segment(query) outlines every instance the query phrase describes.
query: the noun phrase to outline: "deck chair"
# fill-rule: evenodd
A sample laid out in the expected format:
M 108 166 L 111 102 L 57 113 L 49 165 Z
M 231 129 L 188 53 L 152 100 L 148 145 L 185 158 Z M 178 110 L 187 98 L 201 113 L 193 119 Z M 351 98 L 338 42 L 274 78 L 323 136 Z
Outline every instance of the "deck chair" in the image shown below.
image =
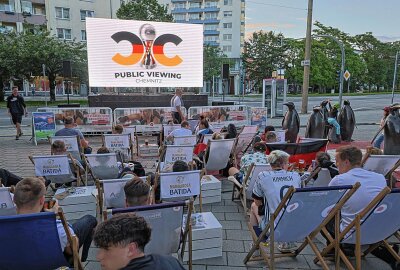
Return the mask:
M 400 155 L 369 155 L 363 165 L 363 168 L 369 171 L 371 171 L 384 175 L 387 180 L 391 175 L 400 165 Z
M 237 138 L 237 141 L 235 149 L 235 154 L 236 160 L 240 160 L 241 156 L 242 156 L 251 148 L 250 146 L 252 143 L 257 133 L 240 133 Z
M 100 214 L 103 214 L 104 211 L 111 208 L 124 208 L 126 204 L 125 200 L 124 185 L 131 179 L 125 178 L 120 179 L 112 179 L 102 180 L 96 181 L 96 185 L 98 193 L 98 203 L 100 210 Z M 148 177 L 144 176 L 145 177 L 140 177 L 143 181 L 148 183 L 150 185 L 148 181 Z
M 144 217 L 149 224 L 152 230 L 152 236 L 149 243 L 145 246 L 145 254 L 154 254 L 152 253 L 167 255 L 178 253 L 179 260 L 182 261 L 184 255 L 186 242 L 189 241 L 189 269 L 192 269 L 192 262 L 191 223 L 190 223 L 193 204 L 193 200 L 188 201 L 168 202 L 159 204 L 126 208 L 112 209 L 108 210 L 107 216 L 109 216 L 120 213 L 128 213 L 133 212 L 140 216 Z M 183 217 L 185 205 L 187 207 L 188 211 L 185 221 Z
M 66 147 L 67 152 L 71 154 L 72 157 L 76 160 L 80 162 L 82 161 L 83 150 L 80 144 L 79 137 L 77 136 L 53 136 L 48 138 L 51 145 L 54 141 L 58 140 L 63 141 Z M 51 154 L 53 155 L 53 151 Z
M 154 184 L 155 188 L 159 185 L 160 193 L 160 199 L 163 201 L 174 201 L 185 200 L 192 197 L 199 196 L 200 213 L 202 210 L 201 182 L 203 171 L 198 170 L 194 171 L 175 172 L 167 173 L 160 173 L 156 175 Z
M 173 124 L 175 125 L 163 125 L 163 138 L 165 142 L 166 139 L 173 130 L 181 128 L 181 125 L 177 124 Z
M 348 269 L 361 269 L 361 258 L 365 256 L 372 251 L 382 245 L 387 248 L 394 258 L 400 263 L 400 257 L 387 242 L 388 238 L 397 233 L 400 227 L 400 216 L 398 210 L 400 206 L 400 189 L 396 189 L 390 190 L 390 187 L 385 187 L 355 218 L 342 232 L 338 233 L 334 241 L 333 238 L 329 239 L 331 243 L 323 250 L 322 254 L 323 256 L 328 252 L 334 248 L 336 248 L 339 256 L 336 256 L 336 263 L 339 264 L 341 258 Z M 354 268 L 347 257 L 340 248 L 339 243 L 354 244 L 355 248 L 356 267 Z M 361 245 L 367 245 L 369 246 L 363 253 L 361 250 Z M 318 262 L 317 257 L 313 262 Z
M 314 182 L 313 187 L 327 187 L 332 179 L 329 170 L 326 168 L 321 168 L 318 174 L 318 176 L 316 180 Z
M 202 143 L 207 144 L 208 144 L 208 141 L 212 139 L 213 134 L 206 134 L 202 135 Z
M 77 180 L 77 186 L 80 186 L 81 180 L 80 171 L 78 166 L 75 162 L 70 154 L 66 155 L 58 155 L 36 156 L 29 156 L 29 158 L 34 165 L 35 169 L 35 175 L 44 177 L 48 180 L 54 183 L 59 184 L 63 184 L 72 182 Z
M 234 151 L 234 147 L 237 139 L 232 139 L 212 140 L 211 138 L 208 142 L 206 151 L 204 157 L 203 161 L 206 172 L 211 171 L 216 171 L 224 169 L 227 165 L 231 158 L 231 153 L 235 152 Z
M 16 207 L 13 201 L 9 188 L 5 187 L 0 187 L 0 216 L 4 216 L 15 215 L 16 213 Z
M 158 171 L 162 171 L 163 169 L 164 168 L 172 166 L 175 161 L 180 160 L 185 162 L 186 163 L 192 162 L 193 160 L 193 153 L 194 145 L 166 145 L 162 154 L 161 158 L 162 162 L 159 163 L 159 166 Z
M 271 214 L 270 219 L 263 231 L 258 236 L 252 225 L 248 224 L 254 243 L 251 249 L 244 260 L 245 265 L 250 260 L 255 250 L 259 247 L 262 258 L 267 262 L 269 269 L 275 269 L 275 259 L 282 257 L 295 257 L 309 244 L 318 258 L 322 258 L 319 250 L 313 241 L 315 237 L 326 225 L 332 218 L 339 219 L 340 210 L 343 205 L 354 193 L 361 184 L 357 183 L 353 186 L 342 186 L 318 188 L 303 188 L 297 189 L 290 187 L 282 199 L 275 212 Z M 293 253 L 275 254 L 275 242 L 299 242 L 303 242 Z M 329 268 L 323 260 L 322 265 L 323 269 L 328 270 Z M 269 241 L 269 247 L 260 244 L 266 240 Z
M 256 125 L 247 125 L 243 126 L 240 132 L 240 133 L 247 134 L 251 133 L 252 134 L 256 134 L 258 132 L 258 128 L 260 128 Z
M 196 135 L 189 135 L 187 136 L 180 136 L 174 137 L 174 145 L 196 145 L 197 140 Z
M 108 154 L 89 154 L 85 155 L 86 163 L 89 167 L 90 171 L 94 179 L 114 179 L 118 178 L 119 170 L 117 164 L 117 157 L 116 153 L 110 153 Z
M 103 134 L 102 137 L 103 145 L 108 148 L 111 152 L 113 152 L 117 153 L 117 155 L 118 161 L 123 162 L 127 162 L 133 159 L 133 146 L 131 142 L 131 134 Z
M 246 214 L 246 210 L 248 209 L 247 205 L 247 201 L 252 199 L 252 194 L 255 183 L 257 178 L 259 174 L 260 173 L 264 171 L 269 171 L 273 168 L 268 164 L 256 164 L 252 163 L 248 168 L 248 169 L 241 185 L 239 184 L 241 183 L 235 183 L 234 186 L 232 193 L 232 200 L 234 200 L 234 193 L 236 189 L 239 190 L 239 199 L 240 199 Z
M 56 217 L 59 216 L 65 230 L 69 244 L 72 248 L 74 260 L 74 269 L 79 270 L 83 270 L 79 255 L 78 241 L 77 237 L 71 235 L 63 214 L 61 211 L 56 215 L 54 212 L 44 212 L 32 214 L 5 216 L 0 217 L 0 242 L 3 247 L 7 247 L 1 249 L 0 255 L 1 269 L 54 269 L 64 266 L 70 267 L 61 249 L 59 237 L 56 224 Z

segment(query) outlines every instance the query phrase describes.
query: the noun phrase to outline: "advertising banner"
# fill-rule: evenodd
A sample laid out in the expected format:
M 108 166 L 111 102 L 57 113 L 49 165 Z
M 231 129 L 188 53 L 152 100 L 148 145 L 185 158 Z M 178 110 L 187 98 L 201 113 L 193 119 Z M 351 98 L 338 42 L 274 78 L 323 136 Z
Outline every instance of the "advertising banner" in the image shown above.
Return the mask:
M 248 119 L 247 106 L 235 105 L 230 106 L 215 106 L 193 107 L 189 107 L 188 119 L 200 119 L 200 116 L 204 116 L 212 125 L 215 123 L 222 123 L 226 124 L 232 123 L 236 126 L 242 126 L 248 124 Z
M 32 119 L 33 135 L 36 145 L 38 140 L 47 140 L 49 136 L 50 137 L 53 136 L 56 130 L 55 117 L 54 113 L 52 112 L 33 112 L 32 115 Z
M 259 128 L 264 129 L 267 124 L 267 113 L 268 109 L 265 107 L 250 107 L 250 119 L 251 125 L 257 125 Z
M 68 158 L 67 156 L 51 156 L 51 158 L 47 157 L 35 157 L 35 175 L 38 176 L 50 176 L 65 175 L 69 175 L 70 173 L 70 169 L 69 165 Z
M 78 129 L 83 133 L 94 132 L 106 132 L 112 130 L 112 109 L 105 107 L 91 107 L 69 108 L 58 108 L 48 107 L 46 108 L 38 108 L 37 111 L 40 112 L 53 112 L 55 116 L 55 121 L 57 125 L 57 130 L 64 128 L 64 122 L 65 117 L 70 116 L 74 118 L 76 124 Z
M 160 179 L 161 199 L 177 198 L 182 197 L 189 197 L 201 194 L 200 193 L 200 171 L 190 171 L 188 172 L 166 173 L 160 173 Z
M 140 21 L 91 18 L 86 18 L 89 79 L 90 86 L 95 87 L 203 87 L 203 25 Z

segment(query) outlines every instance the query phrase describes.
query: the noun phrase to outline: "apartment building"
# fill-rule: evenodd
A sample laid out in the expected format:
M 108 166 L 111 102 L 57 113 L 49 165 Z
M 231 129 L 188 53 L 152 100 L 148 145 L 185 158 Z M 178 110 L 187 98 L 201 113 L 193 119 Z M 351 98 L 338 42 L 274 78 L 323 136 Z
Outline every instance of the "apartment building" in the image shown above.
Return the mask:
M 36 25 L 45 25 L 47 21 L 46 19 L 45 0 L 32 0 L 28 1 L 20 0 L 0 0 L 0 33 L 7 31 L 15 31 L 22 32 L 24 23 Z

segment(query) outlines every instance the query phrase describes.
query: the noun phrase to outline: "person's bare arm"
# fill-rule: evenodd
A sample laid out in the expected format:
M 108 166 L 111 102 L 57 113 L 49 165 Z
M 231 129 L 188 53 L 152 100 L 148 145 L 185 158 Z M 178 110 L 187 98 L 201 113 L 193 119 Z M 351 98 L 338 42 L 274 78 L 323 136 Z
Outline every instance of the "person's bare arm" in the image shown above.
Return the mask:
M 255 204 L 256 204 L 258 207 L 262 205 L 262 200 L 257 199 L 253 199 Z

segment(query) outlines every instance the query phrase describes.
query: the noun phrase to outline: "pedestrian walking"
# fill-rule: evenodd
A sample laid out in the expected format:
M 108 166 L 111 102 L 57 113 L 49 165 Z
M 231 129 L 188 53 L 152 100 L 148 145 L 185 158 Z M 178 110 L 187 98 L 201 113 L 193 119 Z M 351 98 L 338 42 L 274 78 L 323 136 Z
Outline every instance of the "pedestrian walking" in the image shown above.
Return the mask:
M 176 124 L 181 124 L 181 122 L 185 120 L 185 119 L 182 112 L 183 105 L 184 106 L 182 98 L 182 90 L 179 88 L 177 88 L 174 95 L 171 100 L 172 115 L 173 119 Z
M 24 103 L 24 98 L 19 94 L 17 85 L 12 88 L 12 93 L 7 99 L 7 104 L 8 112 L 11 117 L 13 123 L 16 127 L 17 132 L 16 135 L 16 140 L 20 140 L 19 139 L 23 134 L 21 128 L 22 117 L 23 115 L 28 116 L 28 114 L 25 102 Z

